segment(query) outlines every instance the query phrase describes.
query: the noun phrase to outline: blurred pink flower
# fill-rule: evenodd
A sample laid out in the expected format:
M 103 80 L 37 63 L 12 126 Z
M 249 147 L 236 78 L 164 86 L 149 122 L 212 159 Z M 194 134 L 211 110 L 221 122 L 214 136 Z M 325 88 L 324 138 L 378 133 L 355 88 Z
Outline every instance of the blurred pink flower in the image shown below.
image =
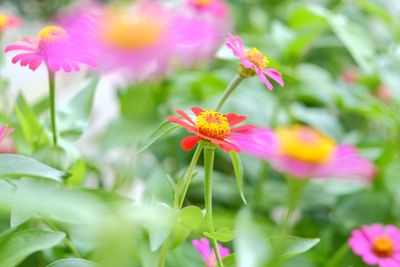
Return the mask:
M 7 136 L 11 134 L 14 130 L 13 128 L 7 128 L 7 125 L 2 125 L 4 126 L 0 127 L 0 142 L 2 142 Z
M 252 48 L 249 50 L 245 50 L 242 39 L 238 35 L 234 36 L 229 33 L 226 39 L 226 45 L 240 61 L 241 65 L 240 71 L 240 75 L 245 78 L 254 77 L 252 76 L 258 75 L 262 82 L 266 85 L 269 90 L 273 90 L 273 86 L 267 78 L 268 77 L 272 79 L 277 82 L 280 86 L 284 87 L 284 82 L 280 73 L 276 70 L 271 68 L 267 68 L 269 61 L 267 57 L 261 52 L 256 48 Z
M 358 155 L 355 148 L 349 145 L 337 145 L 334 140 L 320 132 L 308 126 L 295 125 L 281 128 L 275 131 L 259 128 L 250 130 L 246 135 L 240 136 L 236 136 L 233 140 L 241 149 L 244 153 L 248 153 L 261 158 L 269 162 L 277 170 L 301 179 L 314 178 L 352 178 L 370 181 L 373 177 L 375 173 L 375 167 L 370 161 Z
M 354 253 L 362 258 L 365 263 L 369 265 L 377 265 L 380 267 L 395 267 L 400 266 L 400 231 L 396 226 L 392 225 L 385 226 L 378 224 L 367 226 L 363 226 L 359 229 L 353 231 L 348 241 L 348 243 Z
M 18 17 L 10 15 L 4 14 L 5 13 L 0 13 L 0 34 L 2 34 L 6 29 L 15 27 L 19 26 L 22 22 L 22 20 Z
M 225 19 L 229 14 L 229 8 L 226 2 L 222 0 L 187 0 L 186 5 L 201 14 L 205 14 L 213 16 L 214 18 Z
M 205 238 L 202 238 L 198 240 L 192 240 L 192 243 L 195 248 L 199 253 L 207 267 L 215 267 L 217 266 L 217 262 L 214 250 L 212 249 L 211 249 L 210 245 L 209 240 Z M 218 249 L 220 253 L 221 258 L 230 255 L 230 250 L 218 244 Z
M 17 64 L 19 61 L 21 66 L 29 66 L 30 69 L 35 71 L 44 61 L 50 71 L 55 72 L 62 70 L 66 72 L 77 71 L 80 69 L 79 64 L 85 64 L 92 67 L 96 66 L 96 63 L 89 51 L 88 47 L 81 46 L 77 40 L 72 40 L 66 30 L 59 26 L 52 25 L 46 27 L 41 30 L 36 38 L 26 38 L 22 40 L 23 44 L 15 44 L 7 46 L 5 52 L 22 51 L 12 58 L 12 63 Z

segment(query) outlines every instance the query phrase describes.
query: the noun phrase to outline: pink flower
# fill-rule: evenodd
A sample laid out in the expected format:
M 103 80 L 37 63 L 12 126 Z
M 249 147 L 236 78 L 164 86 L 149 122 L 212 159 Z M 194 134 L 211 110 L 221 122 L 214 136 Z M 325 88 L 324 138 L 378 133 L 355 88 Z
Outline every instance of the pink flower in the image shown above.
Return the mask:
M 7 14 L 0 13 L 0 34 L 4 32 L 6 29 L 15 27 L 19 26 L 22 22 L 22 20 L 18 17 L 10 15 L 5 15 Z
M 256 48 L 252 48 L 249 50 L 245 50 L 242 39 L 238 36 L 233 36 L 229 34 L 226 40 L 226 45 L 240 61 L 241 65 L 240 71 L 240 75 L 245 78 L 254 77 L 252 76 L 258 75 L 259 77 L 269 90 L 273 90 L 273 86 L 267 78 L 268 77 L 272 79 L 277 82 L 280 86 L 284 87 L 284 82 L 280 73 L 276 70 L 271 68 L 267 68 L 269 61 L 267 57 Z
M 222 0 L 187 0 L 186 5 L 194 10 L 199 13 L 208 14 L 214 17 L 215 18 L 225 19 L 229 14 L 229 8 L 227 4 Z
M 320 132 L 308 126 L 294 125 L 292 126 L 280 128 L 275 131 L 268 129 L 252 129 L 245 135 L 239 136 L 235 136 L 232 141 L 240 147 L 243 152 L 248 153 L 261 158 L 269 162 L 273 167 L 279 171 L 284 172 L 301 179 L 314 178 L 357 178 L 371 180 L 375 173 L 375 167 L 370 161 L 358 155 L 355 148 L 349 145 L 337 145 L 334 140 Z
M 392 225 L 385 226 L 378 224 L 367 226 L 363 226 L 359 229 L 353 231 L 348 241 L 348 243 L 354 253 L 362 258 L 365 263 L 369 265 L 377 265 L 380 267 L 396 267 L 400 266 L 400 231 L 396 226 Z
M 192 243 L 195 248 L 199 253 L 207 267 L 215 267 L 217 266 L 217 262 L 214 250 L 212 249 L 211 249 L 209 241 L 205 238 L 202 238 L 198 240 L 192 240 Z M 230 250 L 218 244 L 218 248 L 221 258 L 230 255 Z
M 89 51 L 88 47 L 81 46 L 78 40 L 73 40 L 69 35 L 67 31 L 61 27 L 52 25 L 54 26 L 47 26 L 41 30 L 36 38 L 26 38 L 22 40 L 23 44 L 16 44 L 7 46 L 5 52 L 22 51 L 11 59 L 14 64 L 20 62 L 20 66 L 29 66 L 30 69 L 35 71 L 44 61 L 50 71 L 55 72 L 62 70 L 66 72 L 77 71 L 80 69 L 79 64 L 85 64 L 94 67 L 96 63 Z
M 7 125 L 2 125 L 4 126 L 0 127 L 0 142 L 2 142 L 7 136 L 11 134 L 14 130 L 13 128 L 7 128 Z
M 182 110 L 176 110 L 176 113 L 182 117 L 183 119 L 173 116 L 168 117 L 168 121 L 173 122 L 182 126 L 190 133 L 194 134 L 194 136 L 189 136 L 183 139 L 180 146 L 185 150 L 190 150 L 201 140 L 206 140 L 217 145 L 222 149 L 229 152 L 230 151 L 240 152 L 240 149 L 231 140 L 233 137 L 241 135 L 245 133 L 250 129 L 254 128 L 254 125 L 247 124 L 233 128 L 232 126 L 236 125 L 246 120 L 246 116 L 242 116 L 232 113 L 224 114 L 211 110 L 204 110 L 199 107 L 192 107 L 192 112 L 196 115 L 194 120 Z

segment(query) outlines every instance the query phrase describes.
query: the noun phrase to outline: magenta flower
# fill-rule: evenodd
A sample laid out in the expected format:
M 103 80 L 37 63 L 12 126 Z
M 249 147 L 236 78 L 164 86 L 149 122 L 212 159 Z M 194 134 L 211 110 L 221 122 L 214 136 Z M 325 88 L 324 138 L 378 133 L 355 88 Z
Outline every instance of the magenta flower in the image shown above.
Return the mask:
M 4 126 L 0 127 L 0 142 L 2 142 L 7 136 L 11 134 L 14 130 L 13 128 L 7 128 L 7 125 L 2 125 Z
M 18 17 L 10 15 L 5 15 L 7 14 L 0 13 L 0 34 L 1 34 L 6 30 L 9 28 L 11 28 L 19 26 L 22 22 L 22 20 Z
M 202 238 L 198 240 L 192 240 L 192 243 L 195 248 L 198 252 L 202 258 L 207 267 L 215 267 L 217 266 L 217 262 L 214 250 L 212 249 L 211 249 L 210 245 L 209 240 L 205 238 Z M 230 250 L 218 244 L 218 249 L 220 253 L 221 258 L 230 255 Z
M 280 128 L 275 131 L 259 128 L 250 130 L 246 135 L 236 136 L 233 140 L 241 149 L 243 152 L 248 153 L 261 158 L 269 162 L 277 170 L 301 179 L 314 178 L 357 178 L 370 181 L 375 173 L 375 167 L 370 161 L 358 155 L 355 148 L 349 145 L 337 145 L 334 140 L 322 133 L 308 126 L 296 125 Z
M 77 71 L 80 69 L 79 64 L 85 64 L 89 66 L 94 67 L 96 63 L 92 56 L 88 53 L 88 48 L 80 45 L 78 40 L 72 40 L 66 30 L 59 26 L 51 26 L 47 26 L 41 30 L 36 38 L 26 38 L 22 40 L 23 44 L 15 44 L 7 46 L 5 52 L 22 51 L 11 59 L 14 64 L 19 62 L 21 66 L 29 66 L 30 69 L 35 71 L 44 61 L 50 71 L 55 72 L 62 70 L 66 72 Z
M 267 57 L 256 48 L 252 48 L 249 50 L 245 50 L 242 39 L 238 36 L 233 36 L 229 34 L 226 40 L 226 45 L 240 61 L 241 65 L 239 72 L 242 77 L 247 78 L 252 77 L 258 75 L 262 82 L 266 85 L 269 90 L 273 90 L 273 86 L 267 78 L 268 77 L 272 79 L 277 82 L 280 86 L 284 87 L 284 82 L 282 77 L 280 73 L 276 70 L 271 68 L 267 68 L 269 61 Z
M 348 243 L 354 253 L 362 258 L 365 263 L 369 265 L 376 265 L 380 267 L 395 267 L 400 266 L 400 231 L 396 226 L 392 225 L 384 226 L 379 224 L 375 224 L 370 226 L 363 226 L 359 229 L 353 231 L 348 241 Z

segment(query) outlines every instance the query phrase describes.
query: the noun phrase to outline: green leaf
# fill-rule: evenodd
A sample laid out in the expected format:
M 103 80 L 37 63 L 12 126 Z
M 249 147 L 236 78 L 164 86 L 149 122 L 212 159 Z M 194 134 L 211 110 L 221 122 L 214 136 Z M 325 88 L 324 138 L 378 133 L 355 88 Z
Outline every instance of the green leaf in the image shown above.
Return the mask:
M 236 181 L 240 195 L 244 203 L 247 204 L 247 202 L 244 195 L 243 186 L 243 166 L 238 154 L 233 151 L 230 152 L 231 160 L 233 165 L 236 178 Z
M 17 229 L 11 229 L 11 230 L 4 232 L 0 234 L 0 267 L 12 267 L 16 266 L 21 262 L 27 257 L 33 253 L 39 251 L 51 248 L 57 244 L 65 238 L 65 234 L 61 232 L 57 232 L 47 231 L 35 229 L 21 230 Z
M 67 184 L 70 185 L 74 185 L 76 186 L 81 184 L 85 177 L 86 171 L 86 164 L 84 160 L 82 159 L 78 159 L 80 160 L 75 161 L 73 165 L 70 167 L 68 171 L 71 175 L 72 176 L 68 177 Z
M 167 121 L 165 122 L 164 122 L 155 129 L 151 134 L 143 143 L 138 146 L 136 153 L 140 153 L 147 149 L 150 146 L 159 139 L 167 135 L 177 129 L 181 127 L 182 126 L 177 125 L 174 123 Z
M 229 255 L 222 258 L 222 259 L 225 267 L 236 267 L 236 263 L 235 254 L 231 254 Z
M 76 258 L 67 258 L 69 259 L 64 259 L 56 261 L 46 266 L 49 267 L 94 267 L 98 266 L 98 264 L 94 262 L 82 259 Z
M 10 178 L 27 176 L 30 177 L 44 178 L 53 180 L 61 182 L 60 181 L 69 175 L 66 173 L 50 167 L 40 162 L 25 156 L 10 154 L 0 154 L 0 178 Z
M 70 140 L 75 140 L 79 138 L 87 127 L 89 119 L 91 114 L 93 103 L 95 91 L 98 83 L 98 78 L 93 79 L 67 103 L 63 106 L 60 109 L 57 113 L 57 116 L 59 124 L 59 132 L 61 136 Z
M 305 252 L 312 248 L 320 242 L 320 238 L 304 238 L 293 236 L 278 236 L 270 239 L 270 243 L 276 254 L 281 257 L 289 258 Z
M 189 206 L 182 209 L 178 215 L 177 222 L 173 230 L 173 246 L 175 247 L 181 244 L 189 235 L 192 231 L 199 228 L 203 220 L 203 214 L 200 208 L 193 206 Z
M 221 228 L 216 231 L 211 233 L 209 232 L 204 232 L 203 234 L 207 237 L 211 239 L 216 239 L 217 241 L 224 242 L 228 242 L 234 239 L 235 235 L 235 232 L 228 229 L 229 228 L 223 227 L 225 228 Z

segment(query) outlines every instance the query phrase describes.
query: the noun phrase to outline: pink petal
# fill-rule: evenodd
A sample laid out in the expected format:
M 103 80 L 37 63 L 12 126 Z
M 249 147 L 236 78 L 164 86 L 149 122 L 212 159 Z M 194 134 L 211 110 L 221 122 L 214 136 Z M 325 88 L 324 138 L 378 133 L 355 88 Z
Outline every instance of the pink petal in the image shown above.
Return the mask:
M 266 69 L 262 72 L 268 76 L 278 83 L 279 85 L 283 87 L 284 86 L 284 82 L 283 79 L 281 75 L 277 70 L 273 69 Z
M 21 51 L 19 50 L 26 51 L 38 51 L 35 48 L 27 46 L 21 45 L 10 45 L 5 48 L 5 52 L 16 51 Z

